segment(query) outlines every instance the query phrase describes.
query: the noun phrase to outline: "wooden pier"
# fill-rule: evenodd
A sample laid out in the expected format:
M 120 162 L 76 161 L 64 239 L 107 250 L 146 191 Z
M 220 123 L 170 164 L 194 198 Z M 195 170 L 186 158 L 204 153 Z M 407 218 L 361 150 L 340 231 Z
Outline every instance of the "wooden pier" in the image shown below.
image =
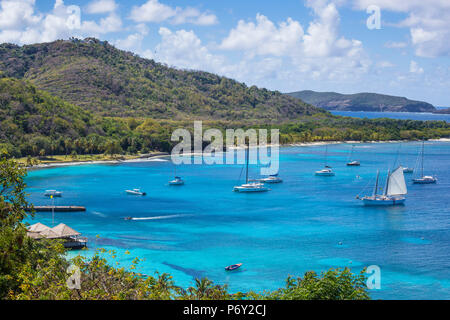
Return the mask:
M 85 212 L 86 208 L 82 206 L 35 206 L 34 209 L 35 212 Z M 31 211 L 31 208 L 27 208 L 24 210 L 28 211 Z

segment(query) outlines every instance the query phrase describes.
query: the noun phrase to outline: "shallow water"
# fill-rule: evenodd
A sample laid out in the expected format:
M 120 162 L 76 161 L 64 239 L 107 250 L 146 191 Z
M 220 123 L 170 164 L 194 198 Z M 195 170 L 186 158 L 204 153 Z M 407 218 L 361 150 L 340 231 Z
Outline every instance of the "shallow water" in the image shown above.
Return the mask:
M 380 299 L 450 299 L 450 194 L 450 142 L 427 142 L 426 147 L 426 172 L 438 175 L 439 181 L 436 185 L 411 185 L 411 175 L 407 175 L 409 194 L 405 206 L 386 208 L 365 208 L 354 197 L 373 183 L 377 168 L 384 173 L 397 162 L 407 166 L 414 166 L 421 143 L 403 143 L 398 157 L 399 143 L 369 144 L 356 145 L 354 156 L 361 161 L 362 167 L 345 167 L 352 145 L 346 144 L 328 146 L 328 162 L 336 172 L 336 177 L 315 177 L 314 172 L 324 166 L 324 146 L 288 147 L 280 149 L 280 175 L 285 183 L 271 186 L 272 191 L 264 194 L 241 194 L 232 192 L 242 171 L 242 165 L 182 166 L 176 172 L 187 181 L 184 187 L 168 187 L 168 181 L 174 176 L 174 168 L 171 162 L 126 163 L 115 165 L 89 165 L 54 168 L 32 171 L 27 178 L 29 198 L 36 205 L 48 205 L 52 203 L 42 195 L 46 189 L 56 189 L 65 192 L 63 198 L 56 200 L 58 205 L 82 205 L 87 207 L 87 213 L 56 213 L 55 223 L 65 223 L 89 238 L 90 251 L 82 253 L 89 256 L 95 248 L 115 249 L 121 266 L 129 266 L 135 257 L 145 258 L 137 270 L 149 275 L 156 271 L 171 273 L 179 286 L 192 285 L 194 278 L 206 276 L 218 283 L 229 285 L 231 291 L 270 290 L 283 286 L 288 275 L 302 276 L 308 270 L 324 271 L 329 268 L 349 266 L 357 273 L 365 266 L 379 265 L 382 273 L 381 284 L 383 289 L 371 291 L 372 298 Z M 123 190 L 140 187 L 148 193 L 147 197 L 127 196 Z M 38 213 L 32 223 L 38 221 L 51 226 L 51 213 Z M 223 267 L 240 262 L 245 264 L 239 272 L 226 273 Z M 251 166 L 249 175 L 256 177 L 258 166 Z M 129 215 L 140 220 L 124 221 Z

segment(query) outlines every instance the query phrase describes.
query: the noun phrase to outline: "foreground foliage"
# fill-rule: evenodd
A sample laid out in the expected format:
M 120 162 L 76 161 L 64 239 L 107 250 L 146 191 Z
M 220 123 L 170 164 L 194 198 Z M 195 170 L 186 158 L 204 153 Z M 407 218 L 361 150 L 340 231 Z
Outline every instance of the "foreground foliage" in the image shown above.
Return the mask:
M 154 276 L 142 275 L 136 271 L 141 260 L 137 258 L 133 260 L 130 270 L 109 265 L 105 256 L 108 252 L 115 259 L 115 252 L 101 249 L 90 259 L 79 256 L 69 261 L 64 256 L 64 249 L 62 243 L 44 240 L 36 241 L 26 236 L 26 228 L 22 221 L 26 215 L 23 208 L 29 206 L 25 198 L 25 186 L 23 178 L 26 172 L 12 160 L 0 156 L 0 299 L 37 300 L 41 299 L 60 300 L 66 299 L 77 300 L 142 300 L 146 299 L 159 300 L 220 300 L 259 299 L 314 300 L 369 299 L 365 283 L 365 277 L 363 272 L 359 275 L 352 274 L 349 269 L 339 270 L 330 270 L 320 276 L 313 272 L 307 272 L 303 278 L 288 278 L 286 287 L 273 292 L 255 293 L 255 292 L 231 294 L 226 285 L 216 285 L 209 279 L 196 279 L 194 285 L 186 289 L 177 286 L 170 275 L 158 273 Z M 78 267 L 80 283 L 73 277 L 77 275 L 77 269 L 69 269 L 70 265 Z

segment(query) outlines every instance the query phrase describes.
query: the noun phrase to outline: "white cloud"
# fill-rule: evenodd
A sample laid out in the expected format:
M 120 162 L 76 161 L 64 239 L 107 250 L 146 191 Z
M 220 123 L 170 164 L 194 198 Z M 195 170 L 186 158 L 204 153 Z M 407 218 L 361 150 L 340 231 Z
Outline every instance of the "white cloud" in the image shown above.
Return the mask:
M 88 4 L 88 5 L 86 9 L 86 12 L 90 14 L 100 14 L 113 12 L 117 9 L 117 5 L 114 0 L 95 0 Z
M 410 66 L 410 73 L 420 74 L 424 73 L 424 69 L 420 67 L 416 61 L 412 60 L 411 59 Z
M 36 15 L 34 10 L 35 0 L 5 0 L 0 2 L 0 29 L 4 30 L 5 29 L 13 30 L 19 28 L 23 25 L 32 25 L 36 24 L 40 22 L 42 18 L 40 15 Z
M 77 37 L 98 36 L 112 32 L 120 31 L 122 27 L 122 22 L 120 17 L 113 12 L 97 21 L 86 20 L 82 20 L 80 7 L 73 5 L 66 6 L 62 0 L 56 0 L 52 11 L 45 14 L 36 14 L 35 0 L 7 0 L 1 2 L 0 21 L 0 42 L 11 42 L 21 44 L 26 44 L 42 42 L 48 42 L 73 36 Z
M 289 18 L 285 21 L 276 25 L 265 16 L 258 14 L 255 22 L 239 21 L 237 25 L 219 45 L 220 49 L 229 50 L 244 51 L 247 62 L 242 67 L 250 73 L 252 63 L 251 58 L 257 56 L 268 56 L 283 57 L 282 65 L 279 69 L 279 75 L 286 79 L 296 79 L 300 77 L 336 81 L 343 80 L 354 81 L 360 76 L 367 72 L 371 63 L 365 52 L 361 41 L 353 39 L 347 39 L 339 35 L 340 18 L 335 4 L 324 1 L 312 1 L 307 3 L 314 13 L 314 18 L 305 31 L 299 22 Z M 240 70 L 241 75 L 245 72 Z
M 425 1 L 421 0 L 396 1 L 384 0 L 354 0 L 355 6 L 359 9 L 364 10 L 370 5 L 377 5 L 383 10 L 399 12 L 408 14 L 408 17 L 396 25 L 399 27 L 407 27 L 410 31 L 411 42 L 415 49 L 416 56 L 427 57 L 450 56 L 450 29 L 448 26 L 450 19 L 450 1 L 446 0 L 429 0 Z
M 409 45 L 405 42 L 401 42 L 387 41 L 384 46 L 387 48 L 392 48 L 399 49 L 407 47 Z
M 120 39 L 115 41 L 114 44 L 117 48 L 124 50 L 138 52 L 141 47 L 143 39 L 144 39 L 144 35 L 140 33 L 134 33 L 129 35 L 128 36 L 128 37 L 124 39 Z
M 160 44 L 157 45 L 155 52 L 154 57 L 160 61 L 180 68 L 193 69 L 199 69 L 207 71 L 223 73 L 225 64 L 224 58 L 220 56 L 212 54 L 207 47 L 203 45 L 201 41 L 193 31 L 180 30 L 173 32 L 167 28 L 161 27 L 159 33 L 162 39 Z
M 156 0 L 148 0 L 145 4 L 133 7 L 129 18 L 136 22 L 147 22 L 160 23 L 165 21 L 169 21 L 173 24 L 184 24 L 189 23 L 199 25 L 212 25 L 217 23 L 218 21 L 217 17 L 213 14 L 202 12 L 195 8 L 189 8 L 191 7 L 183 8 L 179 7 L 173 8 Z
M 247 51 L 253 54 L 262 55 L 269 54 L 277 56 L 285 55 L 299 46 L 302 37 L 304 33 L 302 26 L 298 22 L 288 18 L 286 22 L 282 22 L 277 26 L 265 16 L 257 14 L 256 19 L 256 23 L 251 22 L 239 21 L 236 28 L 230 31 L 229 35 L 221 43 L 220 48 L 227 50 L 242 50 Z
M 161 22 L 166 20 L 175 16 L 176 10 L 171 8 L 171 7 L 161 3 L 157 0 L 149 0 L 141 6 L 134 6 L 131 12 L 130 17 L 133 21 L 138 22 Z
M 384 60 L 382 61 L 377 62 L 376 67 L 381 68 L 388 68 L 395 67 L 395 65 L 389 61 Z
M 189 7 L 185 9 L 177 8 L 176 13 L 170 23 L 177 24 L 184 24 L 188 23 L 205 26 L 209 25 L 213 25 L 218 23 L 217 17 L 213 14 L 202 12 L 195 8 L 189 8 Z

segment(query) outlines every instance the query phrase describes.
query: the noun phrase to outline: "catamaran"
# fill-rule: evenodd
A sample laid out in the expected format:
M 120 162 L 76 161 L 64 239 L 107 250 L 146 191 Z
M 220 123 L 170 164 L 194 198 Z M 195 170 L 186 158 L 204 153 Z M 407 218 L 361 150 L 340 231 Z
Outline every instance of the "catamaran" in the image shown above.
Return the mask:
M 177 176 L 176 165 L 175 166 L 175 176 L 174 180 L 169 181 L 169 185 L 172 186 L 181 186 L 185 184 L 184 180 L 181 177 Z
M 175 180 L 169 181 L 169 185 L 174 186 L 180 186 L 184 185 L 185 182 L 184 181 L 181 177 L 176 176 L 174 179 Z
M 249 164 L 249 151 L 250 153 L 249 146 L 248 146 L 246 150 L 246 183 L 240 186 L 238 186 L 234 187 L 233 191 L 243 193 L 249 193 L 266 192 L 271 190 L 265 186 L 264 183 L 256 182 L 249 182 L 248 168 Z
M 349 156 L 349 161 L 347 162 L 347 166 L 359 166 L 361 165 L 359 161 L 355 160 L 352 160 L 355 146 L 353 144 L 351 151 L 350 158 Z
M 424 140 L 422 144 L 421 161 L 421 176 L 422 177 L 413 179 L 413 183 L 416 184 L 433 184 L 437 183 L 437 178 L 432 176 L 425 176 L 424 171 L 424 147 L 425 143 Z
M 388 172 L 385 188 L 383 194 L 378 194 L 379 182 L 379 171 L 377 172 L 377 176 L 375 186 L 372 195 L 361 198 L 358 196 L 356 198 L 363 201 L 364 205 L 369 206 L 384 206 L 403 205 L 406 200 L 405 195 L 407 195 L 407 190 L 406 183 L 404 178 L 403 167 L 399 167 L 391 173 L 391 171 Z
M 282 179 L 278 177 L 278 174 L 274 175 L 271 175 L 268 177 L 261 179 L 258 180 L 259 182 L 264 183 L 273 184 L 282 183 L 283 181 Z
M 328 149 L 328 145 L 326 145 L 325 160 L 325 168 L 319 171 L 316 171 L 315 174 L 317 176 L 335 176 L 335 174 L 330 166 L 327 165 Z

